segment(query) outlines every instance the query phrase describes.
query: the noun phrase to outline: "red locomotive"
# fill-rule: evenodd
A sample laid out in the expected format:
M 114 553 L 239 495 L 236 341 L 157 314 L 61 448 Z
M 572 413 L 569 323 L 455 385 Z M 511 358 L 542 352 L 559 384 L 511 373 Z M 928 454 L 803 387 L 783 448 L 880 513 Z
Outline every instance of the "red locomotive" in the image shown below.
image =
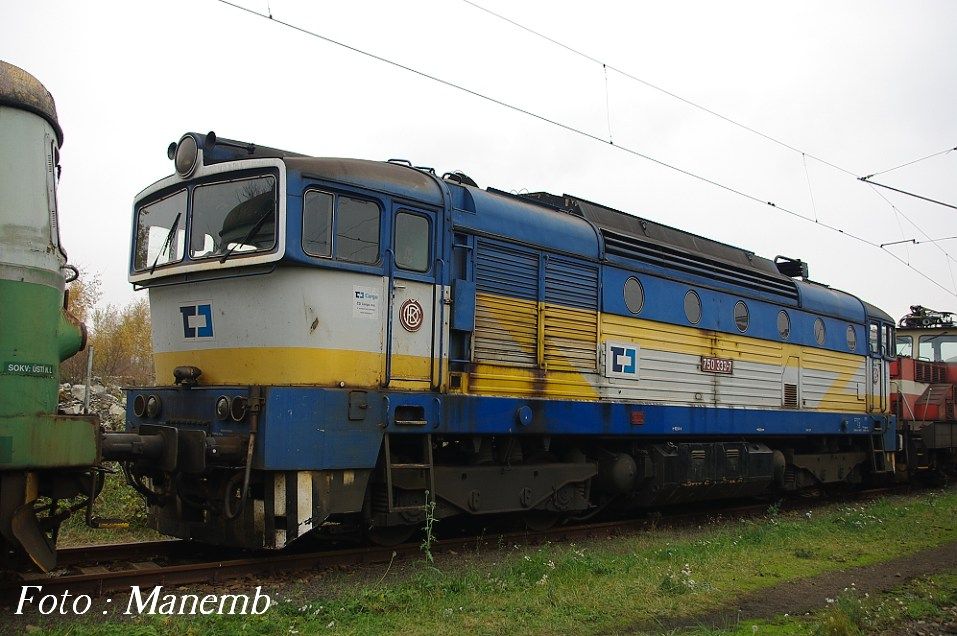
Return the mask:
M 891 386 L 891 406 L 898 419 L 898 431 L 901 437 L 897 462 L 898 469 L 909 476 L 924 473 L 942 476 L 948 467 L 952 468 L 957 460 L 957 327 L 954 323 L 954 313 L 940 312 L 916 305 L 910 308 L 911 312 L 900 320 L 896 336 L 897 359 L 890 364 Z

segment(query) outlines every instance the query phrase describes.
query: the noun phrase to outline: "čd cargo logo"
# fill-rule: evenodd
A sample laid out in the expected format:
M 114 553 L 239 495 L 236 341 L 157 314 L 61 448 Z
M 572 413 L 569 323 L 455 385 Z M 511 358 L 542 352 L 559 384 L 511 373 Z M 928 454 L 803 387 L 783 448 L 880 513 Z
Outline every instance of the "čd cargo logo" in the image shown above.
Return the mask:
M 639 371 L 639 345 L 620 343 L 606 342 L 605 361 L 605 377 L 638 379 Z
M 414 299 L 407 299 L 401 306 L 399 312 L 400 322 L 405 329 L 410 332 L 415 332 L 421 327 L 424 316 L 424 312 L 422 307 L 418 301 Z
M 179 307 L 182 317 L 183 332 L 186 339 L 201 338 L 213 338 L 213 326 L 212 305 L 210 302 L 200 303 L 182 305 Z

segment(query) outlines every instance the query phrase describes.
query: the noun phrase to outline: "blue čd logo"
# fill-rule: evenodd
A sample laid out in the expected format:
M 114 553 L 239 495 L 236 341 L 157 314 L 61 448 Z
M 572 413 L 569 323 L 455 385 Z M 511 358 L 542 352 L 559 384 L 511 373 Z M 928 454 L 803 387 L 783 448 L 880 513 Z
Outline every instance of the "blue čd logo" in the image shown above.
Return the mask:
M 211 302 L 201 304 L 180 306 L 180 311 L 182 315 L 184 334 L 184 338 L 209 338 L 213 336 L 213 323 Z
M 637 367 L 637 351 L 635 348 L 614 346 L 610 346 L 611 353 L 613 357 L 612 362 L 612 371 L 618 373 L 635 374 Z

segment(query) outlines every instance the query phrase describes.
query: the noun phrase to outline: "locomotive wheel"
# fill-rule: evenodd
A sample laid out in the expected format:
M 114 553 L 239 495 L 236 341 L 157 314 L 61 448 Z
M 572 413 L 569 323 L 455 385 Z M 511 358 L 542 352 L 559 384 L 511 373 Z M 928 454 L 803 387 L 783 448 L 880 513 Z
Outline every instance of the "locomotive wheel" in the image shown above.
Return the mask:
M 415 533 L 418 529 L 418 526 L 412 525 L 398 525 L 394 526 L 379 526 L 367 527 L 365 531 L 366 538 L 371 542 L 377 545 L 385 547 L 392 547 L 407 542 Z

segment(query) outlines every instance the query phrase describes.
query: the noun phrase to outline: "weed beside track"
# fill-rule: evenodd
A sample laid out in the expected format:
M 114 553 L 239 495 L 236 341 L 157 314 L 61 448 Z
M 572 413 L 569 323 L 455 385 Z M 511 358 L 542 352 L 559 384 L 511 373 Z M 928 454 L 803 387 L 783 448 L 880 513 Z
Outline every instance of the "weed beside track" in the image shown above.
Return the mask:
M 355 633 L 451 634 L 468 633 L 634 633 L 653 625 L 698 616 L 720 610 L 745 594 L 765 590 L 771 595 L 778 584 L 878 563 L 957 541 L 957 493 L 949 491 L 887 497 L 864 503 L 843 503 L 784 513 L 772 507 L 765 516 L 672 529 L 532 547 L 503 543 L 497 549 L 436 553 L 431 566 L 423 558 L 413 562 L 368 566 L 359 572 L 320 572 L 290 580 L 273 578 L 242 582 L 247 587 L 261 584 L 278 602 L 263 616 L 161 616 L 113 617 L 98 623 L 81 620 L 59 625 L 33 617 L 44 634 L 127 634 L 131 629 L 143 634 L 190 633 L 194 634 Z

